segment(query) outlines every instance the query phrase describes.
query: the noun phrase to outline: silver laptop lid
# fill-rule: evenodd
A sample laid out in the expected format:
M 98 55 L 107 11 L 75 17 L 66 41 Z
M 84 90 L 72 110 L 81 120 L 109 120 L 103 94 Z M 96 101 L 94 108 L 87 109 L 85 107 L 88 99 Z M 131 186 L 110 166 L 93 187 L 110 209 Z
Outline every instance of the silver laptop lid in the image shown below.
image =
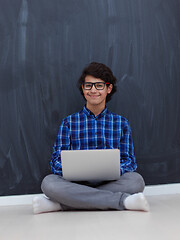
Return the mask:
M 65 151 L 64 149 L 61 153 L 62 170 L 63 174 L 63 178 L 70 181 L 101 181 L 116 180 L 120 178 L 120 153 L 119 149 L 103 149 L 99 150 L 71 150 Z

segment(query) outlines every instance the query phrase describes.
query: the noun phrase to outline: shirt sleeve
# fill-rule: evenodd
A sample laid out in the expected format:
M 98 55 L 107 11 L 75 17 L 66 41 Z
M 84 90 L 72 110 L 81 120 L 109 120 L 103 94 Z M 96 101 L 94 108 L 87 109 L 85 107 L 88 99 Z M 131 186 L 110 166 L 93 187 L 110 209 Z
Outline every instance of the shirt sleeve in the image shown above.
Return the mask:
M 58 134 L 55 142 L 53 148 L 52 159 L 50 163 L 51 167 L 52 174 L 53 173 L 62 176 L 62 172 L 61 155 L 61 151 L 64 150 L 69 150 L 70 148 L 70 129 L 69 129 L 67 121 L 63 120 L 60 126 Z
M 121 171 L 121 175 L 127 172 L 131 172 L 136 170 L 137 168 L 136 160 L 134 152 L 133 142 L 132 138 L 131 129 L 129 124 L 128 121 L 126 121 L 122 130 L 122 133 L 120 143 L 120 150 L 121 166 L 120 164 Z

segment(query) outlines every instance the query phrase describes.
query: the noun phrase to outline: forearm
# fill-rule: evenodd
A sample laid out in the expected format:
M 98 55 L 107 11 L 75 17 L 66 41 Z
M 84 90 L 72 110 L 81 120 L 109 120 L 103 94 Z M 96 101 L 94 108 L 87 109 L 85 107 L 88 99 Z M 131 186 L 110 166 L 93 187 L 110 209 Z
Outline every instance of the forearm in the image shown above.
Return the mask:
M 120 148 L 120 152 L 121 170 L 121 174 L 123 174 L 126 172 L 131 172 L 136 170 L 137 168 L 136 158 L 134 152 L 133 142 L 131 132 L 130 126 L 129 125 L 127 121 L 127 124 L 123 130 L 123 136 L 121 140 Z
M 61 155 L 61 151 L 64 150 L 69 150 L 70 148 L 70 135 L 68 125 L 63 121 L 59 129 L 58 135 L 55 142 L 53 149 L 52 159 L 50 163 L 52 173 L 62 176 L 62 172 Z
M 51 169 L 52 173 L 58 175 L 62 176 L 62 166 L 60 161 L 53 159 L 52 158 L 50 165 L 51 165 Z
M 135 156 L 125 156 L 125 157 L 121 159 L 121 163 L 120 167 L 121 171 L 121 175 L 127 172 L 131 172 L 136 171 L 137 167 L 136 160 Z

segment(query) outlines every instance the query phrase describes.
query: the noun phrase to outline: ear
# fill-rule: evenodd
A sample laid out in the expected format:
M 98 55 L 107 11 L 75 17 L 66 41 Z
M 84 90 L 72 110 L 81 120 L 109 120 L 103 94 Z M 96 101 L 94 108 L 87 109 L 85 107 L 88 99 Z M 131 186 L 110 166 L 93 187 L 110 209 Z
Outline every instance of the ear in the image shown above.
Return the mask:
M 83 83 L 81 86 L 83 93 L 84 93 Z
M 113 88 L 113 85 L 111 83 L 108 87 L 108 94 L 110 94 Z

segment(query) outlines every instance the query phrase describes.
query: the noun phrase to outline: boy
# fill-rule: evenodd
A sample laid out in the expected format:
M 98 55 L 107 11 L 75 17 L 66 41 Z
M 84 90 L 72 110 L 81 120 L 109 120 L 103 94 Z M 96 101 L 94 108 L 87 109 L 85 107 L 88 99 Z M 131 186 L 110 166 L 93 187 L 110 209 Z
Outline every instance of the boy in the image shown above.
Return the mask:
M 106 105 L 116 91 L 116 79 L 113 75 L 112 71 L 106 66 L 100 63 L 93 62 L 84 69 L 78 83 L 79 88 L 86 101 L 85 107 L 80 111 L 65 118 L 62 122 L 53 150 L 51 165 L 52 174 L 45 177 L 41 186 L 45 196 L 33 198 L 33 208 L 35 214 L 44 212 L 66 210 L 107 210 L 111 209 L 122 210 L 132 210 L 149 211 L 149 206 L 143 193 L 145 184 L 142 176 L 135 171 L 137 167 L 135 158 L 130 126 L 127 120 L 121 116 L 108 111 Z M 98 149 L 109 149 L 120 148 L 121 174 L 120 180 L 104 182 L 71 182 L 62 178 L 61 154 L 61 150 Z

